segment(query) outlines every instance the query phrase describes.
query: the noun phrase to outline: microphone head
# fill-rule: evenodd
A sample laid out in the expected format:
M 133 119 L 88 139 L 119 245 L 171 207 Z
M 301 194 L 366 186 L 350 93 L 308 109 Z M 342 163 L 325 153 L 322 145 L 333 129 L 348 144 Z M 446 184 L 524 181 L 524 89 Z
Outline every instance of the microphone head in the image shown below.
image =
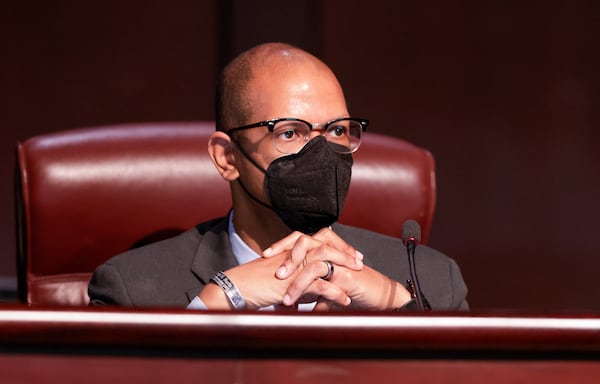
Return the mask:
M 402 239 L 405 245 L 410 241 L 414 241 L 416 243 L 420 243 L 421 237 L 421 231 L 419 223 L 416 221 L 411 219 L 404 222 L 402 228 Z

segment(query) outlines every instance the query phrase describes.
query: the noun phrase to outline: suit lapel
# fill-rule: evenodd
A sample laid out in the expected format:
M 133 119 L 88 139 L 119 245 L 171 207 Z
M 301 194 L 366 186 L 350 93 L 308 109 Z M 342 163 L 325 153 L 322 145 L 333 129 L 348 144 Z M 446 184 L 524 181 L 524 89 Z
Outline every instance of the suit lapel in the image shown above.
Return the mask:
M 212 276 L 218 272 L 226 270 L 236 266 L 237 262 L 232 252 L 228 234 L 228 219 L 224 218 L 209 228 L 203 233 L 192 261 L 191 272 L 200 280 L 198 285 L 187 290 L 186 292 L 189 302 L 195 297 L 209 281 Z

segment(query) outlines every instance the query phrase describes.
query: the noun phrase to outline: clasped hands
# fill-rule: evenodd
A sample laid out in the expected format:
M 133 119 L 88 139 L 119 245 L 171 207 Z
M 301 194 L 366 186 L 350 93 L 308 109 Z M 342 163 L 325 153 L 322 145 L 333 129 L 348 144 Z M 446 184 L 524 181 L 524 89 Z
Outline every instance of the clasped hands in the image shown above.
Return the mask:
M 295 232 L 273 244 L 263 252 L 263 257 L 225 271 L 227 275 L 240 291 L 250 310 L 277 304 L 292 307 L 299 303 L 316 302 L 315 311 L 350 309 L 359 310 L 387 310 L 400 307 L 410 300 L 410 293 L 398 282 L 363 264 L 363 255 L 327 227 L 312 235 Z M 206 303 L 208 299 L 202 291 L 200 298 Z

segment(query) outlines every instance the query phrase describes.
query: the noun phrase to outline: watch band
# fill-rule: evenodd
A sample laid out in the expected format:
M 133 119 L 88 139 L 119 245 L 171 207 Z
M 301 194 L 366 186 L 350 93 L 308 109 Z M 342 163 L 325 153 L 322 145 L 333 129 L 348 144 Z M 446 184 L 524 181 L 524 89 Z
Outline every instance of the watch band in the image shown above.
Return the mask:
M 209 279 L 219 286 L 224 292 L 235 310 L 246 309 L 246 303 L 244 299 L 239 291 L 235 286 L 231 280 L 221 271 L 216 274 Z
M 410 312 L 419 310 L 418 304 L 416 300 L 416 295 L 413 283 L 411 279 L 407 280 L 406 288 L 411 295 L 411 300 L 405 303 L 402 307 L 394 309 L 393 311 L 404 312 Z M 421 297 L 424 304 L 424 311 L 431 311 L 431 306 L 423 294 L 422 293 Z
M 418 309 L 417 303 L 415 299 L 411 298 L 412 299 L 405 303 L 402 307 L 396 308 L 392 311 L 399 312 L 410 312 L 417 311 Z

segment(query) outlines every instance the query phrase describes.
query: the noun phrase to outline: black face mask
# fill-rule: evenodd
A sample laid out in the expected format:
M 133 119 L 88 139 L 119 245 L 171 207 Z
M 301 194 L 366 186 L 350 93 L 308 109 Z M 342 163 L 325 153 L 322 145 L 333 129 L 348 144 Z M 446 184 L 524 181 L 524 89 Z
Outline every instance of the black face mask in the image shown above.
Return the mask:
M 306 233 L 313 233 L 336 222 L 339 218 L 346 198 L 350 183 L 353 160 L 351 154 L 338 154 L 332 148 L 335 144 L 327 142 L 325 138 L 318 136 L 307 143 L 298 153 L 281 157 L 274 160 L 265 171 L 241 149 L 243 155 L 260 170 L 265 173 L 265 189 L 270 198 L 271 206 L 262 202 L 252 195 L 238 179 L 242 187 L 250 197 L 276 212 L 286 225 L 291 229 Z

